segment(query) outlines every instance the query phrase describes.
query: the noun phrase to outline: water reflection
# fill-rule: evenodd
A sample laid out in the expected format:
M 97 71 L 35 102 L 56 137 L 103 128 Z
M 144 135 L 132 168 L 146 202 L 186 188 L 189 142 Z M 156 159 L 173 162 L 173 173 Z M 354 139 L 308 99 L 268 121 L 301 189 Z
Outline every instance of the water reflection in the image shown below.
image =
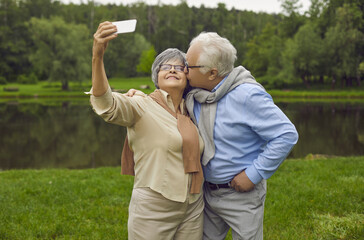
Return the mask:
M 300 135 L 299 142 L 294 148 L 290 156 L 296 158 L 303 157 L 310 153 L 315 154 L 320 154 L 342 156 L 364 155 L 364 103 L 350 103 L 335 102 L 331 103 L 279 103 L 280 108 L 283 110 L 295 125 Z
M 87 103 L 74 105 L 69 102 L 64 102 L 52 106 L 48 106 L 41 104 L 0 104 L 0 133 L 1 137 L 0 142 L 0 169 L 25 168 L 86 168 L 102 166 L 117 166 L 120 162 L 121 149 L 125 135 L 125 129 L 111 124 L 107 124 L 92 111 Z
M 47 168 L 90 168 L 102 166 L 119 166 L 122 146 L 126 132 L 124 128 L 106 123 L 92 111 L 87 101 L 77 102 L 64 101 L 53 104 L 33 103 L 24 103 L 20 104 L 8 102 L 0 104 L 0 169 Z M 295 125 L 300 135 L 299 142 L 294 148 L 289 157 L 296 158 L 303 157 L 310 153 L 345 156 L 358 155 L 364 155 L 364 103 L 283 103 L 276 104 L 282 109 Z

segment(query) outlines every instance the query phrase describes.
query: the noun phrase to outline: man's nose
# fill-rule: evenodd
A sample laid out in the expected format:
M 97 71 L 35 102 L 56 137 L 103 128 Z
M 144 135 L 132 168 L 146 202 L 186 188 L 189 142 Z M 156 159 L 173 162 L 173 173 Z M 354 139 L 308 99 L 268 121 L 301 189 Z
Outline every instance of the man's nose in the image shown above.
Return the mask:
M 187 75 L 189 72 L 187 66 L 185 66 L 184 71 L 185 74 Z

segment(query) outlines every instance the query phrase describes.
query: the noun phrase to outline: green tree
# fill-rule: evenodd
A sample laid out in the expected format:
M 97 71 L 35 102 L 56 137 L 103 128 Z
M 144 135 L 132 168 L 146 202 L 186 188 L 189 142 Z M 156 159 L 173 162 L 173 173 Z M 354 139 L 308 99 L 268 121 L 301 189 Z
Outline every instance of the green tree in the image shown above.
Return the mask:
M 30 39 L 27 28 L 24 23 L 27 15 L 22 10 L 14 0 L 0 0 L 0 70 L 0 75 L 7 79 L 8 82 L 13 82 L 17 79 L 17 75 L 26 74 L 30 71 L 30 64 L 28 60 L 28 56 L 30 49 Z
M 140 73 L 151 74 L 151 68 L 153 63 L 156 56 L 156 52 L 153 46 L 151 46 L 150 49 L 143 51 L 141 55 L 139 60 L 139 64 L 137 66 L 137 72 Z
M 280 24 L 280 28 L 282 36 L 289 38 L 294 36 L 294 35 L 298 30 L 300 26 L 304 24 L 305 20 L 304 16 L 300 15 L 298 11 L 302 6 L 299 2 L 299 0 L 278 0 L 281 2 L 281 6 L 283 10 L 284 16 L 282 21 Z
M 320 30 L 320 33 L 321 37 L 324 37 L 329 28 L 335 26 L 337 21 L 337 9 L 344 6 L 344 4 L 354 5 L 360 10 L 358 11 L 364 12 L 364 1 L 360 0 L 311 0 L 312 2 L 314 1 L 318 1 L 322 3 L 322 12 L 317 20 L 317 24 Z M 359 30 L 363 32 L 363 25 Z
M 273 87 L 282 87 L 284 78 L 279 79 L 279 74 L 282 68 L 281 61 L 282 57 L 281 55 L 284 48 L 284 41 L 278 36 L 276 27 L 269 23 L 268 23 L 260 35 L 255 36 L 252 40 L 247 43 L 248 50 L 246 54 L 246 58 L 243 63 L 253 74 L 255 76 L 268 88 Z
M 38 18 L 49 18 L 49 17 L 57 15 L 58 11 L 60 8 L 60 1 L 48 0 L 25 0 L 21 1 L 15 1 L 18 2 L 20 7 L 22 8 L 23 14 L 26 13 L 26 16 L 29 18 L 33 17 Z
M 69 90 L 69 81 L 82 81 L 89 77 L 90 73 L 90 58 L 91 41 L 87 27 L 83 25 L 67 24 L 64 20 L 58 17 L 54 17 L 48 20 L 42 19 L 32 18 L 29 23 L 30 29 L 35 47 L 35 51 L 30 55 L 30 61 L 39 74 L 51 81 L 60 81 L 62 84 L 62 90 Z
M 360 85 L 360 78 L 359 65 L 362 61 L 363 57 L 363 53 L 364 41 L 363 43 L 364 34 L 360 30 L 364 24 L 363 19 L 363 14 L 356 4 L 344 4 L 343 7 L 338 8 L 336 12 L 336 24 L 328 29 L 325 36 L 325 44 L 323 45 L 325 49 L 327 66 L 327 71 L 332 77 L 334 82 L 340 78 L 342 86 L 351 86 L 354 78 L 356 81 L 357 85 Z
M 325 6 L 325 0 L 311 0 L 311 4 L 307 13 L 312 21 L 317 21 L 319 19 L 323 12 L 323 10 Z
M 139 63 L 140 57 L 144 51 L 148 51 L 151 47 L 151 43 L 146 40 L 144 36 L 138 33 L 131 33 L 127 34 L 121 34 L 108 45 L 108 48 L 104 58 L 104 60 L 106 71 L 109 77 L 121 76 L 124 77 L 133 77 L 137 76 L 137 66 Z
M 167 5 L 163 5 L 155 10 L 155 16 L 151 19 L 155 19 L 153 27 L 155 33 L 153 36 L 151 41 L 157 52 L 161 52 L 168 48 L 177 48 L 183 51 L 187 49 L 187 45 L 191 39 L 190 32 L 192 28 L 191 20 L 192 18 L 191 11 L 186 2 L 187 1 L 181 1 L 177 6 Z
M 302 4 L 300 4 L 300 0 L 279 0 L 280 3 L 281 1 L 281 6 L 283 10 L 283 13 L 289 16 L 293 14 L 297 14 L 297 13 L 301 7 L 302 9 Z
M 319 35 L 316 33 L 312 23 L 308 22 L 300 28 L 298 32 L 295 35 L 292 41 L 288 41 L 285 55 L 286 59 L 285 64 L 292 64 L 293 73 L 295 77 L 299 77 L 308 88 L 310 84 L 310 80 L 311 76 L 315 75 L 317 68 L 319 64 L 320 54 L 321 53 L 320 48 L 322 45 L 322 41 Z
M 271 41 L 275 33 L 276 28 L 272 25 L 268 23 L 260 35 L 256 35 L 253 39 L 248 42 L 247 46 L 249 50 L 247 51 L 246 56 L 247 57 L 243 64 L 244 65 L 253 72 L 255 76 L 260 77 L 266 75 L 269 65 L 269 50 L 272 46 Z

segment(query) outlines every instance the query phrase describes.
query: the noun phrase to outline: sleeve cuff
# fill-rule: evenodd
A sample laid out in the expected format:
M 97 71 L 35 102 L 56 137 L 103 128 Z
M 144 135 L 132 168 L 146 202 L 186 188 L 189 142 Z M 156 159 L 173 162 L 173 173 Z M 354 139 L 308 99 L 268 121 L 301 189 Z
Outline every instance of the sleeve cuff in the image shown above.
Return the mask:
M 263 179 L 257 170 L 254 166 L 255 165 L 252 165 L 248 167 L 245 171 L 246 174 L 249 179 L 255 184 L 256 184 L 263 180 Z
M 106 91 L 104 95 L 100 96 L 97 97 L 93 95 L 93 89 L 91 88 L 92 89 L 88 92 L 84 92 L 87 94 L 90 94 L 90 102 L 95 112 L 99 115 L 100 115 L 109 111 L 113 104 L 113 98 L 111 88 L 109 87 L 107 91 Z

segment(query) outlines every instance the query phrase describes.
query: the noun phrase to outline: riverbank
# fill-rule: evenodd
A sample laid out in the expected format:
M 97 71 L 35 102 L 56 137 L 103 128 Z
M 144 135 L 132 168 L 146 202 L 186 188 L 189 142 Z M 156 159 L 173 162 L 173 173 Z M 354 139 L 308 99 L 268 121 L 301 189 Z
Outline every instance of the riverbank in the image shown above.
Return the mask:
M 69 90 L 65 91 L 61 89 L 61 84 L 54 82 L 40 82 L 36 84 L 12 84 L 0 85 L 0 98 L 41 98 L 86 98 L 89 96 L 84 92 L 88 92 L 91 88 L 91 81 L 87 83 L 70 83 Z M 114 91 L 125 92 L 131 88 L 140 89 L 147 93 L 152 92 L 155 88 L 151 81 L 149 77 L 141 77 L 139 78 L 113 78 L 109 80 L 110 85 Z
M 32 85 L 30 84 L 14 84 L 0 85 L 0 99 L 18 99 L 41 98 L 86 98 L 88 97 L 84 92 L 89 91 L 91 87 L 91 83 L 84 84 L 74 83 L 70 83 L 70 91 L 62 91 L 60 83 L 38 82 L 40 83 Z M 330 100 L 341 101 L 341 100 L 356 101 L 364 101 L 364 87 L 360 88 L 353 88 L 342 90 L 317 90 L 317 88 L 310 90 L 295 90 L 291 89 L 279 90 L 267 90 L 274 98 L 281 98 L 290 101 Z M 138 89 L 146 93 L 151 93 L 155 88 L 149 77 L 140 77 L 136 78 L 112 78 L 109 80 L 110 84 L 114 91 L 125 92 L 131 88 Z
M 53 169 L 45 170 L 22 170 L 0 171 L 0 226 L 0 239 L 127 239 L 127 226 L 128 206 L 132 189 L 133 177 L 120 175 L 120 168 L 99 168 L 80 170 Z M 268 182 L 268 192 L 266 200 L 264 233 L 266 239 L 361 239 L 364 229 L 364 206 L 362 201 L 364 197 L 364 155 L 363 157 L 294 159 L 286 160 L 279 169 Z M 227 239 L 231 239 L 230 233 Z

